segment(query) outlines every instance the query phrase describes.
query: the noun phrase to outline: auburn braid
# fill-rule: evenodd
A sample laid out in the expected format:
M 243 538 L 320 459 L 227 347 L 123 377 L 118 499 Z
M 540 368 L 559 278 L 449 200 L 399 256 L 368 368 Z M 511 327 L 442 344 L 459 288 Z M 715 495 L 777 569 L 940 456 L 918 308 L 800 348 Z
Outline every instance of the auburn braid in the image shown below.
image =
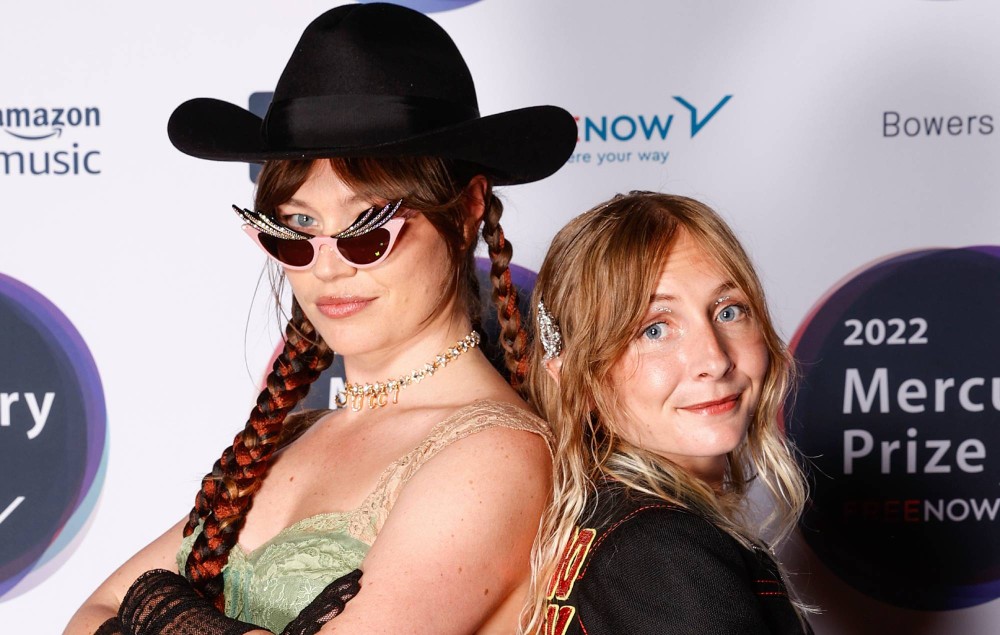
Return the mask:
M 280 441 L 286 416 L 308 393 L 310 386 L 333 361 L 333 353 L 322 341 L 296 301 L 292 301 L 292 318 L 286 327 L 284 348 L 277 358 L 245 426 L 205 477 L 184 531 L 185 536 L 190 536 L 201 520 L 204 524 L 187 560 L 185 574 L 195 589 L 211 600 L 220 611 L 224 610 L 222 569 L 227 562 L 230 549 L 236 544 L 254 495 L 260 487 L 272 456 Z
M 504 233 L 499 223 L 503 208 L 502 203 L 494 196 L 490 195 L 486 204 L 482 232 L 483 238 L 487 245 L 491 262 L 490 278 L 492 283 L 492 299 L 497 309 L 500 330 L 499 341 L 504 350 L 505 363 L 510 375 L 510 383 L 514 388 L 519 390 L 525 381 L 528 370 L 528 335 L 522 324 L 521 317 L 518 307 L 517 291 L 512 281 L 509 266 L 512 253 L 512 245 L 505 238 Z

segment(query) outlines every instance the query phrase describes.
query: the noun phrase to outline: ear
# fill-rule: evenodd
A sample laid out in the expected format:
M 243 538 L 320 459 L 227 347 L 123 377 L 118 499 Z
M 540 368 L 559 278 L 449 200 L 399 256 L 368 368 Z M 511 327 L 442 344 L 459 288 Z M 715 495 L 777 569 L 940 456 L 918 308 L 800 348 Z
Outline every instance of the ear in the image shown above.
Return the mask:
M 464 228 L 466 244 L 469 245 L 475 242 L 478 229 L 485 213 L 485 200 L 488 183 L 484 175 L 477 175 L 470 180 L 465 190 L 466 217 L 464 223 Z
M 562 357 L 554 357 L 543 362 L 546 371 L 558 385 L 560 380 L 560 377 L 562 361 Z

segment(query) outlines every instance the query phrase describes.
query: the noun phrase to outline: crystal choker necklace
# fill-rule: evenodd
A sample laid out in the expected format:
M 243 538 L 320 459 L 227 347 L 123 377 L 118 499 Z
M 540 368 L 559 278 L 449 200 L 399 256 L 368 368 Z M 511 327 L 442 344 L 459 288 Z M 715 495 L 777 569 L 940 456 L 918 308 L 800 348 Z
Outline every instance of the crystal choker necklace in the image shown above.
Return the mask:
M 385 382 L 365 383 L 347 383 L 344 389 L 338 392 L 335 398 L 337 408 L 345 408 L 349 403 L 352 411 L 359 412 L 366 403 L 370 410 L 386 406 L 390 401 L 394 404 L 398 403 L 398 394 L 401 389 L 429 377 L 462 354 L 476 347 L 480 341 L 480 335 L 473 331 L 436 357 L 434 361 L 399 377 Z

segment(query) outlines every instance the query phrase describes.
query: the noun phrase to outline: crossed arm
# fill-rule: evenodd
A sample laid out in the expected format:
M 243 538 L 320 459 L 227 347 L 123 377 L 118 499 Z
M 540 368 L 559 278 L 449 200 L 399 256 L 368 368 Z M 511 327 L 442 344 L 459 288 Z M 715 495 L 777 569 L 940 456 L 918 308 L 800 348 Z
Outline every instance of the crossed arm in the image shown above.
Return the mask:
M 529 553 L 549 487 L 550 460 L 544 441 L 535 434 L 499 428 L 485 430 L 450 445 L 423 466 L 405 486 L 363 564 L 362 590 L 342 614 L 322 628 L 321 633 L 419 633 L 464 634 L 478 631 L 499 611 L 512 611 L 515 620 L 520 607 L 520 591 L 529 574 Z M 127 590 L 139 576 L 151 569 L 174 569 L 183 523 L 178 523 L 119 568 L 97 589 L 74 616 L 63 635 L 92 635 L 103 622 L 115 615 Z M 264 629 L 249 631 L 254 635 L 267 635 Z M 507 633 L 515 628 L 512 620 L 507 626 Z

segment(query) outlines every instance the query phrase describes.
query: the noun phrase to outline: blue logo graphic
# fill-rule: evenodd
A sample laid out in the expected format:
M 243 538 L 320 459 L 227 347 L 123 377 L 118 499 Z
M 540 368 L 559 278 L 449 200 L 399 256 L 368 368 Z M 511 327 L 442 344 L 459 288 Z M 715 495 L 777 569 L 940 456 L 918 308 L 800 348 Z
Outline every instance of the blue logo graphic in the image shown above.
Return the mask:
M 273 97 L 273 91 L 267 92 L 256 92 L 251 94 L 248 101 L 248 111 L 264 120 Z M 249 179 L 255 184 L 262 167 L 261 163 L 249 163 Z
M 63 563 L 73 551 L 74 541 L 93 511 L 104 477 L 106 456 L 107 424 L 103 390 L 94 361 L 78 332 L 58 308 L 34 290 L 13 279 L 0 274 L 0 462 L 0 599 L 8 599 L 33 587 Z
M 393 3 L 425 13 L 430 13 L 441 12 L 460 8 L 475 3 L 481 0 L 393 0 Z M 359 0 L 360 3 L 365 4 L 385 1 L 383 0 Z
M 725 95 L 713 103 L 701 104 L 680 96 L 673 96 L 674 103 L 656 111 L 641 113 L 621 113 L 593 115 L 577 115 L 578 133 L 578 147 L 567 163 L 599 166 L 631 162 L 665 164 L 671 154 L 668 143 L 673 144 L 674 137 L 693 139 L 710 123 L 731 100 L 732 95 Z
M 870 265 L 818 302 L 790 344 L 802 371 L 799 389 L 785 420 L 788 433 L 806 458 L 812 482 L 811 502 L 800 524 L 801 535 L 823 563 L 841 579 L 865 594 L 896 606 L 919 610 L 943 610 L 970 607 L 1000 598 L 1000 406 L 1000 341 L 1000 308 L 1000 246 L 961 249 L 933 249 L 904 254 Z

